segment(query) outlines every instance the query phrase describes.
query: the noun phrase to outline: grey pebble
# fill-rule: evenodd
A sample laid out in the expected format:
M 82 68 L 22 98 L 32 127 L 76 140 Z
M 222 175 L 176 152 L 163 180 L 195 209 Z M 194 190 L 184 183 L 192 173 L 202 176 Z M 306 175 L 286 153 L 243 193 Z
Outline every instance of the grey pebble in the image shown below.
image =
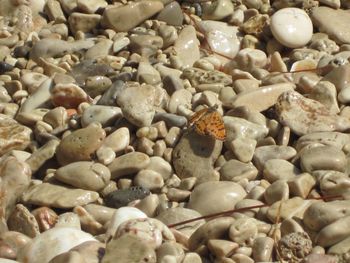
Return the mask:
M 132 187 L 128 189 L 123 189 L 114 191 L 108 194 L 105 198 L 106 205 L 109 207 L 118 208 L 125 206 L 132 201 L 139 199 L 143 199 L 144 198 L 150 194 L 150 192 L 148 189 L 141 187 Z

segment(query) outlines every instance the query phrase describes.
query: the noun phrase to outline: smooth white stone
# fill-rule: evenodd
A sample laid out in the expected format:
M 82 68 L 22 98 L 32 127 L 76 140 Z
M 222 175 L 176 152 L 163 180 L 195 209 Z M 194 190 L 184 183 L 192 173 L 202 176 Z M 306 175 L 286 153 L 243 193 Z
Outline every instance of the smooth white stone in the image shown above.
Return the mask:
M 273 35 L 281 44 L 290 48 L 296 48 L 301 47 L 307 44 L 311 39 L 313 32 L 313 25 L 311 20 L 305 11 L 301 9 L 297 8 L 285 8 L 278 11 L 272 15 L 270 28 Z
M 33 263 L 44 262 L 49 262 L 53 258 L 58 255 L 68 251 L 72 248 L 78 245 L 87 241 L 98 241 L 89 234 L 80 230 L 74 228 L 60 227 L 55 227 L 51 229 L 44 232 L 40 235 L 36 237 L 29 243 L 23 248 L 19 251 L 17 259 L 21 262 Z
M 233 26 L 229 26 L 227 23 L 215 21 L 205 20 L 207 21 L 200 21 L 198 24 L 199 29 L 206 35 L 208 43 L 212 51 L 220 54 L 226 57 L 230 58 L 234 58 L 238 52 L 240 46 L 240 42 L 238 38 L 238 27 Z
M 124 222 L 130 219 L 145 218 L 147 218 L 147 215 L 140 210 L 136 208 L 132 207 L 121 207 L 115 212 L 114 213 L 109 223 L 108 222 L 108 227 L 106 233 L 106 241 L 107 239 L 115 234 L 119 226 Z

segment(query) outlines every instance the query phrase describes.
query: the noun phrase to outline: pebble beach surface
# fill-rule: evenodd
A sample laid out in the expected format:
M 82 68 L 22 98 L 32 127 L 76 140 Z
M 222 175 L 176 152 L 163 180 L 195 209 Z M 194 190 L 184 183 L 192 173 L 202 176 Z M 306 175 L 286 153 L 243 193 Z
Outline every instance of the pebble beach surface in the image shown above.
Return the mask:
M 0 0 L 0 263 L 22 262 L 33 263 L 247 263 L 261 262 L 316 263 L 350 263 L 350 13 L 350 2 L 345 0 L 218 0 L 214 1 L 192 0 L 175 1 L 171 0 Z M 228 210 L 225 214 L 210 216 Z

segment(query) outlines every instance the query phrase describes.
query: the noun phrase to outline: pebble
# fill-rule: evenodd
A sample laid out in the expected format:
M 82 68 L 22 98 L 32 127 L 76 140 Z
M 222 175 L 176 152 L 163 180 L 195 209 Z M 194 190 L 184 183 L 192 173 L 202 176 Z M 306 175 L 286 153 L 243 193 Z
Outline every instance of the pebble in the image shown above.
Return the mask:
M 67 165 L 63 166 L 56 170 L 54 178 L 62 182 L 77 188 L 94 191 L 98 191 L 103 189 L 109 182 L 110 178 L 110 172 L 108 168 L 102 164 L 90 162 L 75 162 Z
M 313 25 L 311 20 L 306 12 L 301 9 L 295 8 L 283 8 L 274 13 L 271 17 L 270 27 L 273 35 L 281 44 L 287 47 L 292 48 L 296 48 L 301 47 L 307 44 L 311 39 L 313 31 Z
M 121 224 L 131 219 L 143 218 L 147 218 L 147 215 L 140 210 L 136 208 L 132 207 L 122 207 L 113 213 L 113 215 L 108 224 L 106 233 L 107 239 L 114 237 L 115 234 Z
M 105 200 L 107 205 L 114 208 L 119 208 L 125 206 L 131 202 L 135 200 L 142 199 L 149 195 L 150 193 L 149 189 L 145 188 L 141 186 L 135 186 L 137 187 L 133 187 L 126 189 L 119 189 L 112 192 L 107 195 Z
M 350 39 L 350 35 L 347 28 L 347 25 L 350 19 L 349 14 L 345 10 L 339 9 L 336 10 L 325 6 L 321 6 L 314 9 L 311 15 L 311 17 L 314 22 L 315 27 L 321 32 L 323 32 L 328 35 L 338 43 L 342 44 L 349 43 Z M 335 31 L 334 25 L 338 25 L 337 26 Z
M 60 254 L 67 251 L 73 247 L 87 241 L 95 241 L 95 239 L 90 235 L 82 231 L 73 228 L 57 227 L 46 231 L 32 240 L 32 241 L 19 251 L 18 256 L 18 260 L 23 262 L 24 260 L 28 262 L 49 262 L 51 259 Z
M 201 182 L 214 181 L 218 180 L 218 175 L 213 166 L 213 160 L 216 160 L 218 157 L 222 147 L 222 142 L 199 135 L 193 131 L 183 135 L 175 147 L 172 154 L 174 169 L 178 177 L 182 179 L 190 177 L 195 177 L 198 179 L 197 183 Z M 203 145 L 207 145 L 204 148 Z
M 163 10 L 161 10 L 157 16 L 157 20 L 163 21 L 166 22 L 167 25 L 177 26 L 181 26 L 183 22 L 184 16 L 182 12 L 181 7 L 178 2 L 174 1 L 175 2 L 170 2 L 170 3 L 164 6 Z
M 3 114 L 0 114 L 0 128 L 1 132 L 0 143 L 0 156 L 12 150 L 22 150 L 26 149 L 30 142 L 33 135 L 32 130 Z
M 91 160 L 92 156 L 97 149 L 101 146 L 106 135 L 100 124 L 96 123 L 91 123 L 90 125 L 84 128 L 76 130 L 67 136 L 63 138 L 57 148 L 56 153 L 56 157 L 59 163 L 62 165 L 68 164 L 77 161 L 87 161 Z
M 238 160 L 233 159 L 228 161 L 222 166 L 221 167 L 219 171 L 220 173 L 220 179 L 226 181 L 232 181 L 238 183 L 243 180 L 246 179 L 250 181 L 255 179 L 258 175 L 258 171 L 255 167 L 255 166 L 250 163 L 246 163 L 238 161 Z
M 141 0 L 143 1 L 129 3 L 128 5 L 122 6 L 117 6 L 105 9 L 101 21 L 102 25 L 106 28 L 110 28 L 118 32 L 126 32 L 133 28 L 137 26 L 160 11 L 164 8 L 162 2 L 157 2 L 146 0 Z M 129 17 L 133 17 L 133 20 L 128 19 Z
M 113 161 L 108 167 L 111 173 L 111 179 L 116 179 L 121 177 L 124 176 L 136 173 L 145 168 L 149 165 L 150 161 L 150 160 L 149 156 L 143 153 L 139 152 L 131 152 L 118 157 L 113 160 Z
M 245 197 L 246 193 L 242 187 L 238 184 L 234 182 L 224 181 L 218 182 L 209 182 L 203 183 L 194 188 L 190 197 L 189 203 L 188 204 L 189 208 L 193 209 L 204 215 L 215 213 L 228 210 L 233 209 L 236 203 L 241 200 Z M 220 196 L 221 201 L 219 205 L 217 202 L 217 198 Z M 206 201 L 205 203 L 200 201 L 205 197 Z
M 289 91 L 282 94 L 279 98 L 276 104 L 276 110 L 281 123 L 289 127 L 294 132 L 299 135 L 303 135 L 314 132 L 339 131 L 343 131 L 350 128 L 350 122 L 344 117 L 331 113 L 328 108 L 319 102 L 314 100 L 303 97 L 303 96 L 295 91 Z M 298 115 L 298 119 L 294 117 Z
M 155 87 L 150 85 L 145 85 L 141 86 L 130 86 L 122 90 L 117 98 L 117 103 L 120 107 L 122 111 L 123 115 L 127 120 L 133 124 L 138 127 L 150 126 L 152 122 L 155 112 L 154 105 L 155 107 L 155 101 L 157 100 Z
M 122 112 L 120 108 L 116 107 L 97 105 L 93 105 L 85 109 L 81 117 L 81 123 L 82 127 L 86 127 L 91 124 L 91 123 L 96 122 L 100 123 L 102 127 L 111 126 L 120 118 L 122 117 Z
M 30 186 L 23 194 L 22 197 L 23 202 L 29 204 L 59 208 L 72 208 L 78 205 L 82 206 L 96 201 L 99 197 L 98 193 L 96 192 L 79 189 L 74 189 L 64 186 L 47 183 L 42 183 Z

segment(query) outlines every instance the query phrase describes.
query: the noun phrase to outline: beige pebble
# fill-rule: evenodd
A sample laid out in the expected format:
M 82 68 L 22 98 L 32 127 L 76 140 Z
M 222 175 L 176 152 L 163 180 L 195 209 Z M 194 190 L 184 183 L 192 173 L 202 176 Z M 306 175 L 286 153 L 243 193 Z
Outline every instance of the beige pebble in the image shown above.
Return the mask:
M 169 200 L 171 201 L 178 202 L 182 202 L 186 201 L 191 194 L 191 192 L 186 190 L 183 190 L 175 188 L 169 188 L 167 194 L 166 194 Z
M 80 189 L 75 189 L 64 187 L 66 186 L 55 185 L 48 183 L 42 183 L 40 184 L 31 186 L 25 192 L 22 197 L 23 202 L 30 204 L 60 208 L 72 208 L 77 205 L 84 205 L 96 201 L 99 197 L 98 193 L 92 191 L 88 191 Z
M 147 138 L 146 137 L 142 137 L 137 140 L 137 146 L 136 150 L 140 152 L 144 153 L 150 156 L 154 155 L 153 154 L 153 148 L 155 143 Z
M 174 92 L 170 98 L 168 106 L 168 109 L 170 113 L 174 113 L 176 114 L 180 105 L 183 105 L 189 108 L 190 108 L 191 105 L 192 93 L 185 89 L 179 89 Z
M 221 180 L 237 182 L 239 182 L 244 179 L 253 180 L 255 179 L 258 174 L 258 170 L 250 163 L 244 163 L 233 159 L 228 161 L 223 165 L 219 171 L 220 172 Z
M 253 259 L 258 262 L 267 262 L 271 260 L 274 246 L 274 241 L 272 238 L 268 237 L 258 237 L 254 240 L 253 249 Z
M 101 124 L 103 126 L 101 127 L 111 126 L 120 118 L 122 117 L 122 113 L 120 108 L 116 107 L 107 106 L 99 105 L 92 105 L 84 110 L 84 111 L 81 118 L 81 123 L 82 127 L 86 127 L 87 126 L 93 122 L 97 122 Z
M 51 93 L 52 97 L 51 98 L 52 103 L 57 107 L 58 106 L 62 106 L 66 108 L 77 108 L 80 103 L 88 101 L 88 97 L 84 90 L 82 89 L 78 86 L 74 84 L 57 84 L 52 88 Z
M 343 240 L 349 236 L 349 232 L 350 216 L 345 216 L 330 224 L 321 229 L 316 238 L 316 244 L 321 245 L 319 246 L 327 247 L 335 244 Z
M 264 195 L 266 203 L 270 205 L 276 202 L 277 201 L 283 200 L 287 200 L 289 197 L 289 188 L 287 182 L 284 180 L 278 180 L 274 182 L 266 189 Z
M 303 215 L 306 209 L 314 202 L 316 201 L 312 200 L 303 200 L 302 198 L 298 197 L 294 197 L 287 200 L 280 201 L 276 202 L 271 206 L 268 208 L 267 212 L 267 216 L 271 222 L 275 223 L 278 216 L 281 220 L 294 217 L 298 218 L 302 218 Z M 281 204 L 282 201 L 282 206 Z
M 114 29 L 117 32 L 126 32 L 133 28 L 147 19 L 151 17 L 164 8 L 163 4 L 160 2 L 154 3 L 156 2 L 145 0 L 135 3 L 131 3 L 127 5 L 123 6 L 118 6 L 105 9 L 101 23 L 105 27 Z M 131 21 L 129 21 L 129 16 L 135 18 Z
M 346 163 L 345 155 L 342 151 L 337 148 L 333 146 L 322 146 L 318 147 L 314 147 L 307 149 L 303 151 L 300 157 L 301 167 L 303 171 L 307 172 L 311 172 L 315 170 L 333 170 L 337 171 L 344 172 Z M 333 158 L 329 158 L 330 155 Z
M 233 209 L 236 203 L 242 199 L 243 199 L 246 193 L 242 187 L 236 183 L 232 182 L 224 181 L 218 182 L 206 182 L 199 185 L 195 187 L 191 195 L 189 200 L 188 207 L 193 209 L 199 212 L 203 215 L 220 212 L 226 210 Z M 220 203 L 216 202 L 219 196 L 221 201 Z
M 113 41 L 112 41 L 108 39 L 99 39 L 99 41 L 93 46 L 88 49 L 85 54 L 85 59 L 95 59 L 99 57 L 104 57 L 110 54 L 110 50 L 112 49 Z
M 316 180 L 319 182 L 319 186 L 322 193 L 326 196 L 330 195 L 334 195 L 345 194 L 349 192 L 349 188 L 350 180 L 346 173 L 342 173 L 337 171 L 324 171 L 320 179 Z
M 341 116 L 331 113 L 327 107 L 318 101 L 307 98 L 295 91 L 288 91 L 281 94 L 275 106 L 278 117 L 282 124 L 290 127 L 293 132 L 299 135 L 303 135 L 314 132 L 339 131 L 344 131 L 350 127 L 350 122 Z
M 144 169 L 148 166 L 150 162 L 150 158 L 145 154 L 140 152 L 131 152 L 118 157 L 111 163 L 108 167 L 111 172 L 111 179 L 113 180 L 121 177 L 127 175 L 139 172 L 140 170 Z
M 188 244 L 191 251 L 194 251 L 204 245 L 207 244 L 208 241 L 212 239 L 220 239 L 224 237 L 229 229 L 231 225 L 234 221 L 234 219 L 230 217 L 219 217 L 221 218 L 216 218 L 208 222 L 201 226 L 190 236 L 189 242 Z
M 138 172 L 133 181 L 133 182 L 136 186 L 140 186 L 150 190 L 157 190 L 161 188 L 164 184 L 164 182 L 163 178 L 161 174 L 155 171 L 145 169 Z
M 152 126 L 148 127 L 144 127 L 140 128 L 137 130 L 136 135 L 139 138 L 146 137 L 148 139 L 152 141 L 155 141 L 157 139 L 158 135 L 158 129 L 155 127 Z
M 131 234 L 127 234 L 117 239 L 113 239 L 107 243 L 106 247 L 106 251 L 102 261 L 102 263 L 110 263 L 115 262 L 116 257 L 120 259 L 119 262 L 122 263 L 129 263 L 128 256 L 130 254 L 130 248 L 133 247 L 133 260 L 138 261 L 145 260 L 150 263 L 156 263 L 156 253 L 152 246 L 140 238 Z
M 267 145 L 269 146 L 265 146 L 257 147 L 254 154 L 253 160 L 258 169 L 260 170 L 265 167 L 266 162 L 272 159 L 279 159 L 288 160 L 292 158 L 296 155 L 296 151 L 293 147 L 289 146 L 288 146 Z
M 256 140 L 248 138 L 237 138 L 232 141 L 230 146 L 232 151 L 239 161 L 244 162 L 249 162 L 252 160 L 254 153 L 256 144 L 257 144 Z
M 293 179 L 288 181 L 289 190 L 292 195 L 302 197 L 302 198 L 306 198 L 310 192 L 314 187 L 316 185 L 316 181 L 314 177 L 311 174 L 307 173 L 303 173 L 298 175 Z
M 68 21 L 70 29 L 74 35 L 77 31 L 80 31 L 85 33 L 90 32 L 99 24 L 99 23 L 101 19 L 101 16 L 97 14 L 87 14 L 75 12 L 74 12 L 69 16 Z
M 142 86 L 131 86 L 127 88 L 122 90 L 117 98 L 117 104 L 121 107 L 124 117 L 133 124 L 137 126 L 137 127 L 150 126 L 155 113 L 154 105 L 156 100 L 155 87 L 148 85 Z
M 243 254 L 237 253 L 235 254 L 231 257 L 234 262 L 241 263 L 252 263 L 255 261 L 248 256 Z
M 12 150 L 23 150 L 29 145 L 32 135 L 32 130 L 9 117 L 1 113 L 0 118 L 0 127 L 1 131 L 0 144 L 0 156 Z
M 267 135 L 268 131 L 269 130 L 265 127 L 246 120 L 242 118 L 233 117 L 229 116 L 224 116 L 223 118 L 225 125 L 225 126 L 227 133 L 227 139 L 228 141 L 233 140 L 237 138 L 243 137 L 257 140 L 263 138 Z
M 173 207 L 175 208 L 169 208 L 159 213 L 159 214 L 156 218 L 163 222 L 165 224 L 169 225 L 177 223 L 194 218 L 200 217 L 202 215 L 201 214 L 194 210 L 187 208 L 177 207 Z M 176 226 L 173 228 L 184 234 L 188 237 L 190 237 L 192 233 L 202 225 L 205 223 L 204 219 L 200 219 L 202 220 L 194 221 L 180 226 Z
M 300 137 L 297 141 L 297 143 L 295 147 L 296 148 L 298 152 L 304 147 L 309 144 L 316 143 L 316 142 L 320 143 L 324 145 L 328 145 L 337 147 L 338 149 L 342 149 L 347 143 L 348 145 L 350 139 L 348 135 L 344 133 L 336 132 L 318 132 L 314 133 L 310 133 Z
M 316 100 L 327 106 L 327 107 L 331 113 L 339 113 L 339 108 L 337 100 L 337 91 L 335 85 L 328 81 L 319 81 L 314 87 L 313 85 L 312 91 L 309 95 L 308 98 Z
M 295 179 L 295 178 L 300 172 L 298 168 L 291 163 L 285 160 L 281 159 L 271 159 L 266 161 L 264 167 L 263 171 L 263 175 L 264 179 L 265 179 L 271 183 L 281 179 L 284 180 L 290 180 Z
M 156 141 L 153 147 L 153 155 L 155 156 L 159 156 L 159 157 L 163 156 L 166 149 L 166 144 L 164 140 L 159 140 L 157 141 Z
M 305 212 L 303 219 L 303 223 L 310 229 L 314 231 L 318 232 L 324 227 L 332 223 L 345 216 L 349 216 L 350 212 L 348 206 L 350 202 L 347 200 L 339 200 L 341 201 L 323 202 L 317 202 L 311 205 Z
M 160 200 L 157 194 L 150 194 L 138 202 L 135 206 L 137 208 L 143 212 L 149 217 L 155 217 L 157 210 L 158 205 L 159 207 L 160 201 Z
M 58 147 L 56 151 L 56 157 L 60 164 L 63 165 L 73 162 L 78 161 L 85 161 L 90 160 L 93 153 L 101 146 L 106 135 L 104 131 L 99 124 L 93 123 L 88 126 L 84 128 L 76 130 L 69 135 L 63 138 Z
M 17 204 L 12 212 L 8 218 L 8 224 L 7 224 L 10 231 L 16 231 L 24 234 L 30 237 L 34 238 L 34 237 L 39 235 L 40 234 L 39 227 L 38 223 L 36 219 L 30 212 L 26 207 L 21 204 Z
M 302 226 L 295 220 L 292 218 L 288 218 L 284 220 L 283 221 L 281 224 L 281 235 L 284 236 L 294 232 L 302 232 L 304 231 Z
M 220 258 L 232 254 L 235 249 L 238 248 L 239 245 L 237 243 L 225 240 L 217 239 L 210 239 L 208 242 L 208 247 L 209 251 L 213 254 L 218 258 Z
M 173 173 L 173 169 L 172 169 L 171 165 L 162 158 L 160 157 L 154 156 L 150 158 L 150 162 L 146 169 L 149 170 L 151 170 L 157 172 L 163 176 L 164 181 L 169 179 Z
M 164 140 L 167 146 L 172 147 L 174 147 L 178 141 L 180 137 L 181 133 L 181 129 L 177 127 L 172 127 L 168 132 Z
M 77 214 L 79 218 L 81 226 L 84 231 L 93 235 L 97 235 L 105 232 L 104 228 L 103 230 L 103 225 L 96 221 L 84 208 L 80 206 L 76 206 L 75 208 L 74 206 L 73 212 Z
M 67 184 L 79 188 L 94 191 L 98 191 L 104 188 L 109 182 L 111 175 L 109 169 L 105 166 L 101 164 L 97 163 L 89 162 L 76 162 L 63 166 L 56 170 L 54 178 Z
M 113 214 L 116 210 L 116 209 L 96 204 L 88 204 L 84 206 L 85 210 L 91 215 L 92 215 L 95 220 L 104 225 L 107 222 L 111 219 Z
M 196 30 L 193 26 L 189 25 L 183 28 L 180 32 L 174 44 L 174 49 L 184 68 L 193 66 L 194 62 L 198 60 L 200 57 L 199 46 L 199 42 L 196 36 Z
M 116 155 L 116 154 L 112 148 L 108 147 L 101 146 L 96 152 L 96 156 L 99 162 L 103 164 L 104 165 L 108 165 L 115 159 Z
M 137 79 L 139 83 L 144 83 L 148 84 L 153 85 L 159 84 L 161 82 L 161 78 L 159 72 L 148 62 L 141 61 L 138 66 L 136 79 Z
M 67 120 L 68 118 L 66 109 L 63 107 L 55 107 L 55 108 L 47 112 L 43 117 L 43 121 L 49 124 L 54 128 L 63 127 L 67 122 Z
M 229 229 L 229 233 L 228 233 L 231 240 L 242 246 L 243 245 L 252 245 L 254 240 L 257 236 L 258 230 L 256 225 L 254 221 L 254 219 L 249 219 L 241 218 L 243 219 L 238 219 L 234 221 L 231 225 Z
M 129 145 L 130 139 L 130 134 L 128 129 L 124 127 L 120 128 L 115 131 L 107 136 L 103 142 L 102 147 L 108 147 L 112 149 L 117 153 L 119 153 L 124 150 L 125 150 L 128 145 Z
M 267 86 L 263 86 L 256 90 L 243 92 L 239 93 L 236 97 L 234 97 L 231 103 L 231 107 L 236 108 L 234 107 L 245 106 L 253 110 L 256 110 L 260 112 L 265 110 L 269 108 L 274 105 L 277 101 L 278 97 L 284 92 L 289 90 L 293 90 L 295 87 L 295 85 L 291 83 L 281 83 Z M 256 99 L 258 97 L 262 99 L 257 103 Z

